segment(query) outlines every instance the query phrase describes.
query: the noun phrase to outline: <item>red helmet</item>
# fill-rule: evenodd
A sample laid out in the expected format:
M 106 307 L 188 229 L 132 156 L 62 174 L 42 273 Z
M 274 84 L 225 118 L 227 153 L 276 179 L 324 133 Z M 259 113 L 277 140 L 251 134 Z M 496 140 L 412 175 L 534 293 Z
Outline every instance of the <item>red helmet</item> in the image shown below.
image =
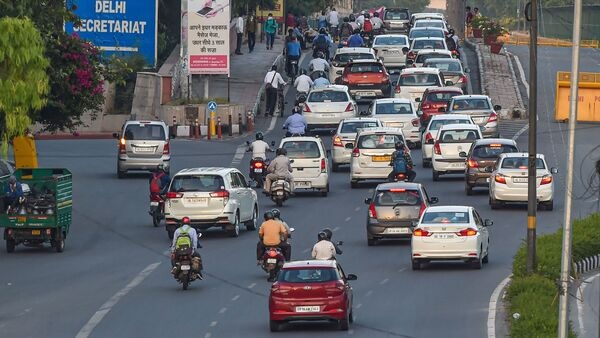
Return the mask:
M 183 217 L 182 220 L 182 224 L 190 224 L 190 218 L 188 217 Z

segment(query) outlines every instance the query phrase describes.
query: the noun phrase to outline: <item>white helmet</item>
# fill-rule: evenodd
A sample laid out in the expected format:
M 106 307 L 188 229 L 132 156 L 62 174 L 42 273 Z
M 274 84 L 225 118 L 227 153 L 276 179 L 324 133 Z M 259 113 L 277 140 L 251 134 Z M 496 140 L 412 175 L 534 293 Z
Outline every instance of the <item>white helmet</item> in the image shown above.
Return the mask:
M 365 15 L 366 11 L 364 10 L 363 9 L 360 13 L 361 15 Z

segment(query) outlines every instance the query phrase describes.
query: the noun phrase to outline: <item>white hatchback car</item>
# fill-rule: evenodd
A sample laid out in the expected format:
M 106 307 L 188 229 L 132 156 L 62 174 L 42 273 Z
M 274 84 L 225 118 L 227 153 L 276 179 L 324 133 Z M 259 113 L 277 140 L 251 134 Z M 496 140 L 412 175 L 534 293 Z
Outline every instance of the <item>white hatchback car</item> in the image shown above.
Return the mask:
M 287 157 L 294 161 L 292 165 L 293 170 L 292 175 L 294 179 L 294 190 L 303 189 L 320 191 L 322 196 L 326 196 L 329 191 L 329 163 L 326 149 L 322 140 L 317 137 L 288 137 L 282 139 L 279 148 L 284 148 L 287 152 Z
M 526 203 L 528 199 L 528 153 L 505 153 L 500 155 L 494 167 L 490 167 L 491 171 L 491 175 L 489 185 L 489 203 L 492 209 L 497 209 L 505 203 Z M 536 165 L 536 185 L 537 199 L 539 207 L 548 210 L 553 210 L 553 201 L 554 185 L 553 174 L 559 173 L 556 168 L 549 168 L 543 154 L 537 154 Z
M 351 143 L 345 144 L 346 148 L 352 149 L 351 168 L 351 188 L 357 188 L 359 180 L 373 179 L 386 180 L 392 169 L 390 165 L 391 156 L 395 150 L 395 143 L 401 141 L 406 144 L 402 129 L 386 127 L 368 128 L 360 130 L 357 135 L 355 144 Z
M 432 162 L 434 144 L 439 131 L 442 126 L 450 124 L 474 124 L 470 116 L 457 114 L 449 114 L 445 115 L 434 115 L 430 120 L 422 135 L 422 166 L 425 168 L 431 167 L 431 160 Z
M 466 162 L 465 158 L 460 156 L 460 152 L 468 152 L 471 146 L 474 141 L 483 138 L 481 134 L 479 126 L 472 124 L 449 124 L 441 127 L 433 147 L 432 166 L 432 175 L 433 181 L 438 181 L 440 176 L 444 174 L 448 174 L 457 173 L 464 174 L 466 167 Z
M 170 239 L 174 233 L 183 217 L 190 217 L 191 226 L 199 230 L 203 230 L 213 227 L 220 227 L 234 237 L 238 237 L 240 230 L 240 224 L 244 223 L 247 230 L 255 230 L 258 222 L 258 210 L 257 193 L 250 187 L 242 173 L 234 168 L 211 167 L 183 169 L 172 177 L 166 197 L 165 209 L 166 229 Z
M 381 127 L 383 126 L 382 122 L 378 119 L 370 117 L 358 117 L 356 118 L 350 118 L 342 120 L 339 125 L 333 138 L 332 159 L 332 171 L 337 173 L 340 165 L 350 164 L 352 150 L 345 147 L 346 143 L 355 143 L 357 132 L 361 129 L 375 127 Z
M 420 120 L 416 113 L 416 109 L 413 103 L 407 99 L 401 98 L 387 98 L 374 100 L 369 107 L 368 114 L 373 117 L 381 120 L 384 126 L 402 129 L 407 145 L 411 148 L 417 148 L 421 145 L 420 132 Z
M 402 70 L 394 88 L 394 98 L 404 98 L 408 99 L 412 102 L 416 102 L 416 99 L 421 99 L 425 91 L 430 88 L 443 87 L 446 85 L 444 79 L 439 69 L 433 68 L 416 67 L 414 68 L 406 68 Z
M 404 67 L 406 64 L 406 56 L 402 50 L 404 48 L 409 48 L 408 36 L 401 34 L 388 34 L 386 35 L 381 35 L 375 36 L 372 48 L 376 51 L 376 56 L 382 60 L 386 68 L 393 67 Z
M 488 227 L 494 223 L 487 219 L 483 220 L 476 210 L 470 206 L 431 206 L 424 211 L 417 226 L 414 228 L 411 240 L 412 262 L 412 270 L 419 270 L 422 263 L 438 260 L 461 260 L 472 265 L 475 269 L 481 269 L 483 263 L 488 263 L 489 247 L 490 241 Z
M 416 67 L 423 67 L 423 65 L 427 59 L 437 58 L 440 59 L 452 59 L 453 57 L 452 52 L 447 50 L 435 49 L 423 49 L 418 52 L 416 58 L 413 65 Z
M 343 48 L 337 48 L 335 54 L 332 58 L 331 63 L 329 75 L 329 79 L 330 83 L 336 83 L 336 79 L 341 76 L 346 65 L 352 60 L 377 60 L 375 52 L 372 48 L 360 47 L 345 47 Z
M 307 135 L 312 129 L 333 128 L 338 126 L 340 121 L 346 118 L 354 117 L 358 114 L 357 104 L 351 97 L 348 91 L 348 87 L 343 85 L 330 85 L 325 87 L 311 90 L 304 105 L 303 114 L 308 126 L 306 131 Z

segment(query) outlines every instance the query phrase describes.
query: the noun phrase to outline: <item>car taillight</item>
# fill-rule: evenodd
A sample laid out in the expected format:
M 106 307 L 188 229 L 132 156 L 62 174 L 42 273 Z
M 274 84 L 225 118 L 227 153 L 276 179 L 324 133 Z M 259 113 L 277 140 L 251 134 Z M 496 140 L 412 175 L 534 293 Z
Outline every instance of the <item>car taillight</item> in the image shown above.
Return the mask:
M 126 152 L 126 143 L 124 138 L 121 138 L 119 144 L 119 153 L 121 154 L 125 154 Z
M 429 131 L 425 136 L 425 141 L 426 143 L 431 140 L 433 140 L 432 134 Z
M 326 167 L 326 162 L 325 158 L 322 158 L 321 161 L 320 166 L 322 174 L 323 173 L 327 172 Z
M 414 59 L 416 57 L 416 53 L 414 51 L 410 51 L 407 55 L 407 58 L 410 59 Z
M 457 83 L 467 83 L 468 80 L 466 76 L 463 75 L 458 81 Z
M 495 178 L 495 182 L 503 184 L 506 184 L 506 178 L 505 176 L 500 174 L 496 174 L 494 180 Z
M 261 168 L 265 165 L 261 162 L 254 162 L 253 165 L 254 168 Z
M 468 159 L 470 160 L 467 160 L 467 166 L 470 168 L 477 168 L 479 167 L 478 162 L 472 159 Z
M 488 119 L 488 123 L 492 122 L 496 122 L 498 119 L 498 117 L 496 113 L 494 112 L 492 112 L 489 117 Z
M 349 82 L 348 78 L 345 76 L 343 76 L 341 80 L 342 82 L 342 84 L 348 84 Z
M 426 208 L 426 205 L 423 203 L 422 202 L 419 213 L 419 218 L 421 217 Z
M 459 236 L 473 236 L 477 235 L 477 230 L 476 230 L 472 228 L 469 228 L 461 230 L 455 234 L 457 234 Z
M 384 76 L 382 79 L 382 83 L 387 84 L 389 83 L 390 78 L 388 76 Z
M 210 197 L 219 198 L 228 198 L 230 197 L 230 193 L 226 190 L 222 189 L 224 190 L 220 190 L 213 192 L 210 193 Z
M 166 197 L 168 199 L 182 198 L 183 196 L 183 194 L 175 192 L 167 192 Z
M 421 107 L 421 109 L 430 109 L 432 108 L 430 104 L 422 104 Z
M 344 146 L 342 142 L 342 139 L 338 136 L 336 136 L 338 135 L 334 136 L 333 141 L 333 146 L 342 147 Z
M 415 127 L 419 127 L 420 123 L 420 121 L 418 118 L 416 119 L 411 120 L 411 122 L 414 128 Z
M 441 149 L 439 141 L 436 141 L 434 145 L 434 148 L 435 154 L 440 155 L 441 155 Z
M 423 229 L 415 229 L 413 232 L 413 236 L 420 237 L 428 237 L 432 235 L 433 234 Z
M 163 155 L 167 155 L 170 154 L 170 144 L 167 140 L 167 142 L 165 142 L 163 149 Z
M 399 85 L 395 86 L 395 90 L 394 88 L 395 93 L 401 93 L 401 87 Z
M 370 218 L 377 218 L 377 214 L 376 210 L 375 205 L 374 203 L 370 203 L 369 208 L 369 209 L 368 213 Z
M 349 103 L 346 108 L 345 111 L 346 112 L 352 112 L 354 109 L 353 105 L 351 104 L 353 103 Z
M 306 112 L 312 112 L 308 105 L 308 104 L 305 103 L 304 106 L 303 111 Z
M 358 148 L 354 148 L 352 154 L 353 157 L 357 157 L 360 156 L 360 150 Z
M 547 176 L 543 176 L 540 183 L 542 185 L 548 184 L 552 182 L 552 176 L 550 175 L 545 175 Z

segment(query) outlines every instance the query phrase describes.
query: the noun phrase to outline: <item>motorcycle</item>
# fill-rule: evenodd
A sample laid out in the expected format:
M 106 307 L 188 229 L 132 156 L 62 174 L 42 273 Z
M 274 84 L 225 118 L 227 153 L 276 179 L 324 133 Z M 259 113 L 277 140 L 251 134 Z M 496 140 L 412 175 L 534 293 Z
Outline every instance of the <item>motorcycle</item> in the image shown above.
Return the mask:
M 328 74 L 324 71 L 318 70 L 314 71 L 312 71 L 309 76 L 313 81 L 321 77 L 328 78 Z
M 393 164 L 389 164 L 394 168 L 390 174 L 389 179 L 390 182 L 408 182 L 410 181 L 408 175 L 408 168 L 404 159 L 402 156 L 398 156 L 395 160 Z
M 187 290 L 191 282 L 200 279 L 198 275 L 202 270 L 202 262 L 201 258 L 192 256 L 191 249 L 190 251 L 182 254 L 175 253 L 174 259 L 176 271 L 173 274 L 175 280 L 182 284 L 182 289 Z M 202 234 L 198 234 L 198 238 L 199 240 Z
M 288 76 L 291 80 L 292 84 L 294 81 L 298 74 L 298 64 L 299 60 L 298 59 L 294 59 L 289 61 L 289 71 Z
M 283 266 L 285 262 L 285 257 L 279 247 L 266 247 L 264 252 L 260 261 L 260 266 L 269 276 L 267 280 L 270 282 L 274 281 L 278 273 Z M 290 228 L 290 233 L 294 231 L 294 228 Z
M 165 201 L 163 196 L 159 194 L 150 194 L 150 210 L 149 212 L 152 218 L 153 223 L 154 227 L 158 227 L 164 217 L 164 207 Z
M 249 177 L 254 183 L 255 187 L 262 187 L 266 178 L 267 164 L 265 160 L 259 157 L 257 158 L 253 158 L 250 163 L 250 172 Z
M 277 206 L 280 207 L 282 206 L 284 201 L 288 199 L 292 192 L 291 187 L 289 182 L 285 180 L 285 178 L 281 177 L 276 180 L 272 182 L 271 186 L 270 195 L 271 200 L 276 203 Z
M 305 103 L 307 99 L 307 93 L 303 92 L 297 92 L 295 101 L 300 109 L 303 110 Z

